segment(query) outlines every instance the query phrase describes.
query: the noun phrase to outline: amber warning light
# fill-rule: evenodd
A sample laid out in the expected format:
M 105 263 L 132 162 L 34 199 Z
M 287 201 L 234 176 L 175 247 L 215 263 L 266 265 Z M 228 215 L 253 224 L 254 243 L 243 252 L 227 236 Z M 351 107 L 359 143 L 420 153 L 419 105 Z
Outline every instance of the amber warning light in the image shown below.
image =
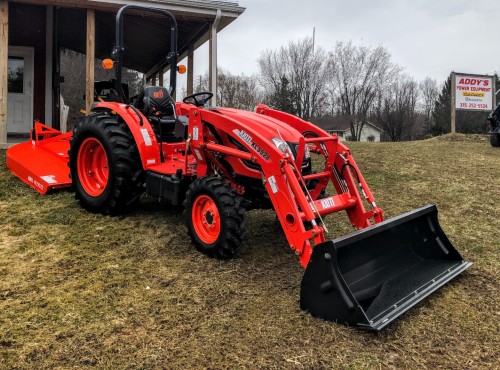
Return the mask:
M 114 65 L 114 61 L 111 59 L 104 59 L 102 63 L 102 67 L 105 69 L 113 69 Z
M 185 65 L 179 65 L 177 68 L 178 73 L 182 74 L 186 73 L 187 69 Z

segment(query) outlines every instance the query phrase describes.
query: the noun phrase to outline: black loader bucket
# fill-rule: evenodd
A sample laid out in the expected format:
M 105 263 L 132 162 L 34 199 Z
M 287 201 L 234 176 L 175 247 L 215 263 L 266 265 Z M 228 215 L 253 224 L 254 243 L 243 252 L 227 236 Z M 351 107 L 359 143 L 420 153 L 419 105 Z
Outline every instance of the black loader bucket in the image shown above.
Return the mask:
M 438 223 L 437 208 L 433 205 L 429 205 L 343 237 L 316 245 L 301 284 L 301 308 L 320 318 L 372 330 L 380 330 L 406 311 L 469 267 L 471 263 L 465 261 L 448 239 Z

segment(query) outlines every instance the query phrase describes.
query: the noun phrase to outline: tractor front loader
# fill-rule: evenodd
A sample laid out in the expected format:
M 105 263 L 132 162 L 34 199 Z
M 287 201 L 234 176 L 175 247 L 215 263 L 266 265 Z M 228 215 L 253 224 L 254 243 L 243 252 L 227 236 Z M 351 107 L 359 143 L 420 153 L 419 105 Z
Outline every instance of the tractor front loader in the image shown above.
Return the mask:
M 203 253 L 222 259 L 233 257 L 242 241 L 245 227 L 245 212 L 257 208 L 275 210 L 290 247 L 296 254 L 305 270 L 300 297 L 301 308 L 321 318 L 373 330 L 380 330 L 404 312 L 466 269 L 469 265 L 450 242 L 439 225 L 436 206 L 427 206 L 386 221 L 349 149 L 334 135 L 330 135 L 316 126 L 297 117 L 259 104 L 254 112 L 207 106 L 211 93 L 197 93 L 175 103 L 171 97 L 175 89 L 177 58 L 177 27 L 174 16 L 163 10 L 126 5 L 117 14 L 116 45 L 112 53 L 118 102 L 96 102 L 90 116 L 83 118 L 70 134 L 61 134 L 38 122 L 32 131 L 32 141 L 9 148 L 6 163 L 13 173 L 41 193 L 71 185 L 81 205 L 90 211 L 111 214 L 121 213 L 145 194 L 175 206 L 183 205 L 186 227 L 194 245 Z M 170 19 L 171 51 L 166 55 L 171 68 L 170 89 L 155 86 L 147 87 L 133 105 L 129 103 L 121 82 L 124 47 L 122 26 L 124 13 L 131 9 L 162 14 Z M 330 214 L 345 210 L 350 221 L 358 230 L 352 234 L 331 240 L 323 220 Z M 321 167 L 313 169 L 312 155 L 321 157 Z

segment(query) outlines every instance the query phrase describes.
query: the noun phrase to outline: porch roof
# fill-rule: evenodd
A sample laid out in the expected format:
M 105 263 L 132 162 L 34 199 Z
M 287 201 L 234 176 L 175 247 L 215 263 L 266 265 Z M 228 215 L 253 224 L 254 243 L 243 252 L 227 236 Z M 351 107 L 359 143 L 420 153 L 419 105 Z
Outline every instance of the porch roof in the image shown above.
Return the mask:
M 222 30 L 239 16 L 246 9 L 231 1 L 195 0 L 145 0 L 139 1 L 121 0 L 10 0 L 14 2 L 41 5 L 51 5 L 60 7 L 58 11 L 58 40 L 60 46 L 85 54 L 86 50 L 86 9 L 96 9 L 96 57 L 100 59 L 109 58 L 115 41 L 115 18 L 117 10 L 124 5 L 139 5 L 159 8 L 168 10 L 176 17 L 179 29 L 178 42 L 179 55 L 187 53 L 189 45 L 193 44 L 195 49 L 200 46 L 209 39 L 209 28 L 215 19 L 218 9 L 221 13 L 218 31 Z M 166 56 L 170 48 L 170 33 L 169 22 L 167 18 L 137 12 L 133 12 L 125 18 L 124 27 L 124 38 L 127 48 L 124 61 L 125 66 L 131 69 L 148 74 L 152 73 L 164 65 L 159 64 Z

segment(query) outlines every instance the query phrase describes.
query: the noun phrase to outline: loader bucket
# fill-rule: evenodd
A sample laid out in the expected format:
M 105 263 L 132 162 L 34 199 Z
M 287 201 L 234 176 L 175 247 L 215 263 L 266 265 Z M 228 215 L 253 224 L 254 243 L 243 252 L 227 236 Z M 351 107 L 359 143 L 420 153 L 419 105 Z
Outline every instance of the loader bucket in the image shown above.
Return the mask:
M 406 311 L 469 267 L 471 263 L 465 261 L 449 240 L 439 225 L 436 206 L 429 205 L 343 237 L 319 244 L 315 247 L 301 284 L 301 308 L 320 318 L 372 330 L 380 330 Z

